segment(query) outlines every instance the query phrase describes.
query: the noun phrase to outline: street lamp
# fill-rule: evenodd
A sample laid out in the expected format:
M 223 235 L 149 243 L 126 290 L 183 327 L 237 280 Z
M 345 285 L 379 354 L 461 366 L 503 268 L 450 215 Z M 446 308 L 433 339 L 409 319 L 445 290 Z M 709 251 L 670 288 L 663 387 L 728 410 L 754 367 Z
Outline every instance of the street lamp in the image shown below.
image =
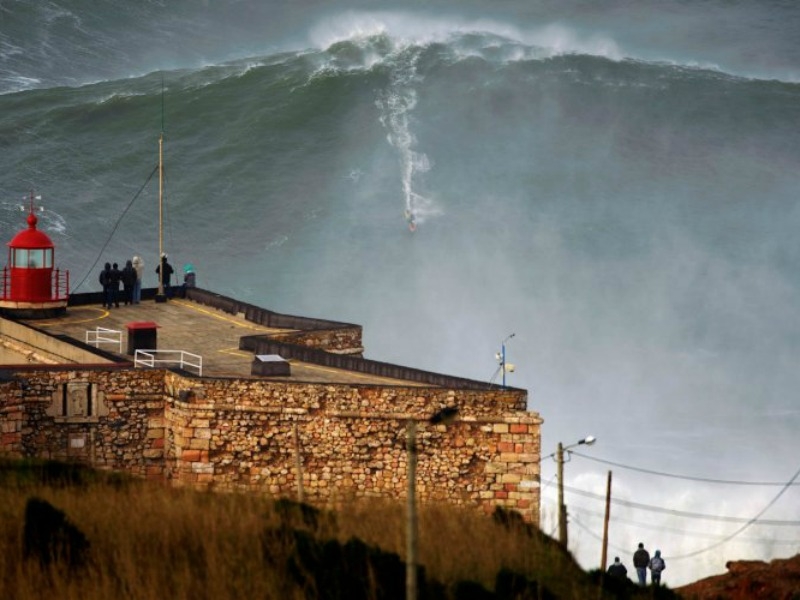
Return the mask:
M 564 489 L 563 476 L 564 452 L 579 445 L 591 445 L 595 443 L 596 438 L 590 435 L 573 444 L 564 447 L 560 441 L 558 444 L 556 455 L 557 464 L 558 492 L 559 537 L 559 541 L 566 550 L 568 544 L 567 519 L 567 513 L 566 506 L 564 502 Z
M 495 377 L 498 372 L 502 372 L 502 387 L 506 388 L 506 373 L 514 372 L 515 368 L 514 364 L 506 362 L 506 351 L 505 346 L 507 341 L 514 337 L 516 333 L 512 333 L 503 340 L 501 344 L 501 351 L 496 353 L 495 357 L 499 364 L 498 371 L 495 372 Z
M 417 517 L 416 494 L 416 473 L 418 453 L 416 420 L 408 419 L 406 425 L 407 475 L 407 505 L 406 540 L 407 544 L 406 569 L 406 600 L 417 600 Z M 457 416 L 459 411 L 458 406 L 449 406 L 441 409 L 429 417 L 428 422 L 433 425 L 447 425 L 453 422 Z

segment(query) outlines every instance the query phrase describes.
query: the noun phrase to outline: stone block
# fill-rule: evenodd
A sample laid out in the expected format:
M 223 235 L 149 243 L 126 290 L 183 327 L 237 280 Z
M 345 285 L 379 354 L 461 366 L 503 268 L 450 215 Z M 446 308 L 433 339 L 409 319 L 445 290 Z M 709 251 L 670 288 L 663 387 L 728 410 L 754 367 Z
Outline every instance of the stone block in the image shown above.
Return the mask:
M 13 421 L 7 422 L 0 423 L 0 432 L 5 433 L 13 433 L 19 431 L 21 428 L 21 422 L 17 421 Z
M 534 463 L 539 461 L 539 454 L 533 454 L 523 453 L 517 455 L 518 462 L 527 463 Z
M 515 446 L 516 445 L 510 442 L 499 442 L 496 449 L 502 453 L 513 453 L 517 451 Z
M 519 455 L 515 453 L 511 452 L 501 452 L 500 456 L 499 458 L 500 462 L 508 463 L 523 462 L 519 460 Z
M 206 440 L 193 438 L 189 442 L 189 448 L 199 450 L 208 450 L 210 447 L 210 440 Z
M 194 431 L 194 439 L 203 439 L 210 440 L 212 436 L 211 433 L 211 429 L 207 428 L 196 428 Z
M 214 463 L 197 462 L 191 463 L 191 469 L 193 473 L 198 474 L 214 474 Z
M 484 472 L 489 475 L 493 474 L 504 473 L 508 471 L 508 467 L 506 463 L 493 462 L 489 462 L 485 464 Z

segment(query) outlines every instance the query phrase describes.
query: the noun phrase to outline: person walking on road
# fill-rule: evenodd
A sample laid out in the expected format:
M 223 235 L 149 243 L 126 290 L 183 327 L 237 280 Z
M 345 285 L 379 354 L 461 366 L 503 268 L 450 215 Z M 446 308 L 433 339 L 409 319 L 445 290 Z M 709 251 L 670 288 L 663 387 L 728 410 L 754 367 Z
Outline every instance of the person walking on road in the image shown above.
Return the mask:
M 650 554 L 644 549 L 644 544 L 640 542 L 633 556 L 633 563 L 637 573 L 639 586 L 647 586 L 647 572 L 650 562 Z

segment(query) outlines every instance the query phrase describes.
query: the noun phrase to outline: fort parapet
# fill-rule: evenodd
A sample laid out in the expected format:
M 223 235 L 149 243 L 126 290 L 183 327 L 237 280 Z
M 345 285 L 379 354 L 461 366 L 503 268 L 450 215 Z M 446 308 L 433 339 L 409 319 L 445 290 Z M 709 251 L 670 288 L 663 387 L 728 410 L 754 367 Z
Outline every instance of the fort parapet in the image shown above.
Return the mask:
M 405 497 L 407 487 L 406 427 L 410 421 L 416 422 L 418 459 L 416 489 L 421 502 L 444 502 L 492 511 L 497 505 L 517 510 L 530 522 L 539 522 L 540 416 L 527 409 L 527 392 L 520 390 L 363 359 L 359 326 L 281 315 L 203 290 L 191 290 L 188 298 L 104 312 L 93 306 L 94 297 L 73 298 L 65 319 L 45 325 L 5 320 L 0 325 L 0 341 L 26 354 L 28 360 L 6 365 L 0 375 L 0 452 L 8 456 L 48 458 L 75 461 L 180 485 L 215 490 L 241 490 L 296 497 L 301 491 L 306 501 L 334 506 L 357 496 Z M 204 350 L 210 358 L 202 376 L 176 368 L 141 368 L 120 352 L 96 349 L 83 343 L 77 328 L 86 329 L 85 321 L 69 317 L 82 309 L 104 315 L 100 325 L 122 329 L 126 318 L 159 320 L 159 334 L 173 343 L 195 341 L 189 352 Z M 208 347 L 221 336 L 196 321 L 204 311 L 236 332 L 241 373 L 230 359 L 213 369 L 219 348 Z M 277 354 L 291 363 L 292 375 L 283 377 L 255 376 L 249 370 L 255 354 Z M 457 417 L 449 424 L 429 422 L 439 409 L 457 407 Z M 190 332 L 173 331 L 181 321 L 193 323 Z M 172 318 L 177 310 L 192 310 L 191 317 Z M 49 357 L 45 363 L 30 356 Z

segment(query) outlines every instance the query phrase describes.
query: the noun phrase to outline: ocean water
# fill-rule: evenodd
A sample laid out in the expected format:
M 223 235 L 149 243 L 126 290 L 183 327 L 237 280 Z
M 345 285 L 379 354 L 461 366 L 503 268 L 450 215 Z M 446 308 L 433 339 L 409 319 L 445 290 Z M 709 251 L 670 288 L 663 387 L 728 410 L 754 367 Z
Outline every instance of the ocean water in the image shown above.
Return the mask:
M 543 455 L 592 433 L 598 444 L 576 449 L 565 469 L 571 548 L 586 569 L 599 566 L 606 474 L 613 471 L 609 554 L 628 564 L 639 540 L 668 559 L 663 581 L 674 586 L 725 571 L 725 561 L 793 556 L 800 548 L 798 512 L 800 345 L 799 301 L 800 7 L 795 2 L 651 1 L 370 2 L 144 1 L 0 1 L 0 238 L 8 240 L 24 225 L 22 206 L 32 189 L 41 199 L 40 225 L 55 241 L 57 264 L 70 270 L 75 291 L 94 291 L 101 263 L 143 255 L 152 286 L 158 247 L 158 137 L 164 133 L 166 184 L 163 242 L 173 264 L 194 263 L 201 286 L 281 312 L 362 323 L 368 357 L 481 380 L 499 380 L 495 356 L 504 342 L 508 361 L 516 365 L 506 383 L 529 390 L 529 407 L 543 416 Z M 556 534 L 556 464 L 547 456 L 542 462 L 542 524 L 547 533 Z M 418 229 L 410 233 L 404 212 L 414 213 Z

